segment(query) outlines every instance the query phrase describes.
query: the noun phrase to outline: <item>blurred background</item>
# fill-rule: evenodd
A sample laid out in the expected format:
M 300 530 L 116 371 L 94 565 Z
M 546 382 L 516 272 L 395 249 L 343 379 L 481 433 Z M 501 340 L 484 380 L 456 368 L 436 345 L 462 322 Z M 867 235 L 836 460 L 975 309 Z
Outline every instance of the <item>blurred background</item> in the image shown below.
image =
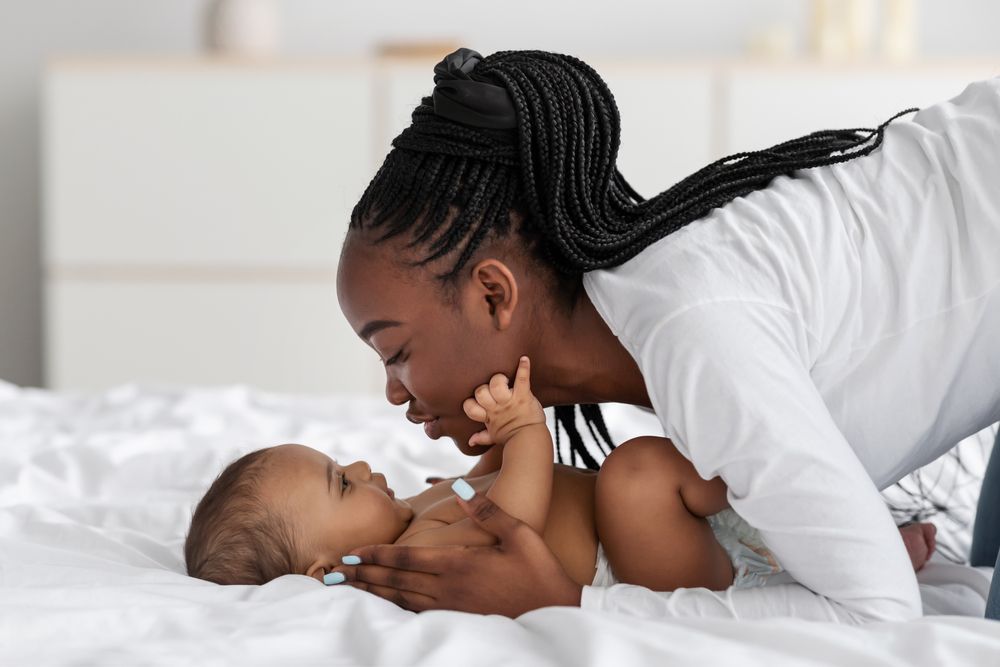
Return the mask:
M 507 2 L 474 6 L 394 0 L 358 3 L 305 0 L 0 0 L 0 379 L 22 385 L 89 391 L 131 381 L 160 384 L 246 383 L 276 391 L 376 393 L 382 390 L 378 360 L 342 323 L 334 292 L 337 255 L 350 211 L 420 97 L 431 92 L 433 63 L 459 45 L 487 54 L 497 50 L 535 48 L 577 55 L 604 75 L 619 103 L 623 123 L 620 169 L 648 197 L 725 153 L 758 148 L 823 127 L 874 126 L 900 109 L 955 97 L 970 81 L 1000 74 L 1000 4 L 993 0 L 773 0 Z

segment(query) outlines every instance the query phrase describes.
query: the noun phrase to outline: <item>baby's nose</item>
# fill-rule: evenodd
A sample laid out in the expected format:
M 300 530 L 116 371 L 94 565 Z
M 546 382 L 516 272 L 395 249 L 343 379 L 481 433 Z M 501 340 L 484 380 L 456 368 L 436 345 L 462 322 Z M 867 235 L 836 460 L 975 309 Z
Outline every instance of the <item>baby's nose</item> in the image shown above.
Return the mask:
M 360 473 L 363 479 L 370 480 L 372 475 L 370 466 L 367 462 L 363 461 L 359 461 L 355 464 L 360 467 Z

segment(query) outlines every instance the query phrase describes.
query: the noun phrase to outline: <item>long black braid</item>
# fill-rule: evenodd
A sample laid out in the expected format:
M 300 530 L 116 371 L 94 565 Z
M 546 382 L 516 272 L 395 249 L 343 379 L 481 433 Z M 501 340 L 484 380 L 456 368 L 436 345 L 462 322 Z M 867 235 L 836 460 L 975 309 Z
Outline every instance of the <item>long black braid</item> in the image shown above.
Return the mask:
M 869 153 L 880 145 L 886 125 L 903 112 L 874 129 L 823 130 L 758 151 L 737 153 L 713 162 L 649 200 L 636 193 L 616 167 L 621 132 L 619 112 L 611 92 L 596 71 L 575 57 L 539 51 L 506 51 L 470 62 L 464 78 L 504 87 L 516 113 L 515 127 L 477 126 L 454 121 L 435 112 L 433 97 L 425 97 L 412 113 L 412 124 L 391 142 L 393 147 L 352 213 L 351 228 L 378 228 L 378 241 L 405 233 L 411 247 L 426 248 L 421 265 L 451 256 L 450 268 L 439 276 L 445 284 L 451 283 L 485 240 L 506 237 L 514 227 L 541 261 L 552 267 L 561 292 L 576 294 L 583 272 L 620 265 L 656 241 L 738 197 L 767 186 L 776 177 L 802 169 L 844 162 Z M 555 409 L 558 459 L 559 423 L 569 436 L 571 461 L 596 470 L 598 461 L 586 448 L 575 424 L 575 406 L 560 406 Z M 597 431 L 610 450 L 613 446 L 597 405 L 580 407 L 589 431 Z

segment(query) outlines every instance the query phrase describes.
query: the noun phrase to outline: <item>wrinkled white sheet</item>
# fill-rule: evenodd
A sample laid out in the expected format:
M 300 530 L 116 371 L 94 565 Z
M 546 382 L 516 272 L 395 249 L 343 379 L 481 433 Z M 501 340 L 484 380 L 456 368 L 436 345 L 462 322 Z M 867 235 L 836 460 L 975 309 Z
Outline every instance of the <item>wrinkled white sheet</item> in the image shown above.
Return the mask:
M 0 665 L 83 664 L 518 664 L 805 664 L 992 665 L 1000 654 L 1000 624 L 974 617 L 935 616 L 903 624 L 877 624 L 856 628 L 783 619 L 743 622 L 691 619 L 663 622 L 561 608 L 540 609 L 513 620 L 449 612 L 411 613 L 351 588 L 326 587 L 305 576 L 286 576 L 261 587 L 222 587 L 185 577 L 181 548 L 192 508 L 224 464 L 243 453 L 262 446 L 293 441 L 316 447 L 344 461 L 365 458 L 402 494 L 419 491 L 427 474 L 464 472 L 471 462 L 444 442 L 432 443 L 402 417 L 402 411 L 374 398 L 310 398 L 269 394 L 242 387 L 172 389 L 127 385 L 94 395 L 59 394 L 0 383 Z M 981 615 L 990 572 L 934 562 L 920 575 L 927 612 Z M 652 418 L 618 405 L 605 411 L 615 439 L 656 431 Z

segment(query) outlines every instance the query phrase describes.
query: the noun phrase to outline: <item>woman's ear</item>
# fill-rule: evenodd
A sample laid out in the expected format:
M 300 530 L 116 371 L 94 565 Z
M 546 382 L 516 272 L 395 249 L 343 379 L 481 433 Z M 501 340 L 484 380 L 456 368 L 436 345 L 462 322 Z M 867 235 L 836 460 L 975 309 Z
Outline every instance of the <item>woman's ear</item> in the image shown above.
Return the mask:
M 472 269 L 472 288 L 477 308 L 482 308 L 482 312 L 490 317 L 498 330 L 504 330 L 510 326 L 518 301 L 518 285 L 513 273 L 506 264 L 496 259 L 486 259 L 477 263 Z

